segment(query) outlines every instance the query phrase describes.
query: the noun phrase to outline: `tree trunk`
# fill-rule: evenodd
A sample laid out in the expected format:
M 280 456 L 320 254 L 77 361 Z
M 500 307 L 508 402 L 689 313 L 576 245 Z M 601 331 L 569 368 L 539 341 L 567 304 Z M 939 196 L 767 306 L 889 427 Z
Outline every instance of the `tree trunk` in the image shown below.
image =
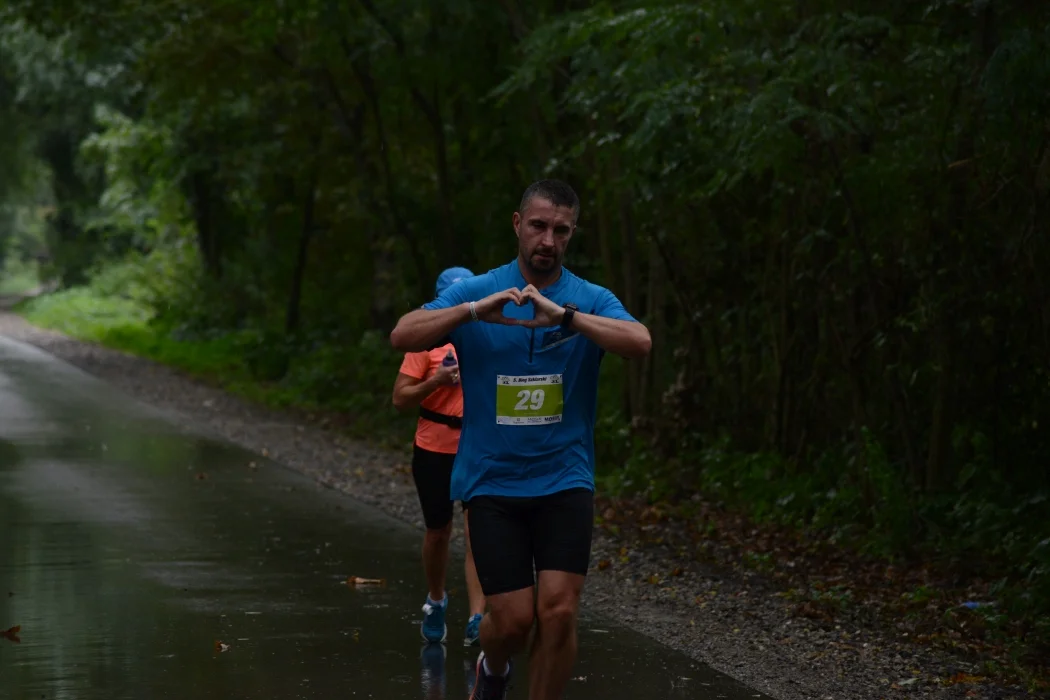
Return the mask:
M 659 375 L 667 345 L 666 340 L 667 335 L 665 313 L 667 275 L 663 269 L 655 235 L 650 239 L 649 250 L 649 282 L 647 310 L 645 316 L 652 339 L 652 350 L 644 360 L 640 386 L 641 408 L 646 415 L 650 415 L 657 409 L 657 399 L 654 387 L 660 386 Z
M 386 209 L 397 235 L 405 241 L 418 275 L 417 290 L 421 298 L 427 298 L 430 290 L 432 276 L 429 265 L 403 215 L 399 192 L 393 176 L 389 155 L 389 145 L 381 110 L 378 89 L 365 58 L 359 56 L 352 60 L 352 67 L 371 110 L 379 142 L 380 160 L 386 192 Z M 349 58 L 354 56 L 353 48 L 344 43 L 344 51 Z M 371 7 L 371 3 L 364 3 L 367 7 Z
M 201 169 L 190 174 L 190 202 L 197 231 L 197 243 L 206 272 L 215 280 L 222 280 L 223 269 L 220 251 L 219 238 L 220 234 L 215 224 L 217 206 L 214 201 L 213 181 L 210 175 Z
M 934 385 L 928 449 L 924 482 L 927 491 L 938 491 L 950 483 L 950 471 L 948 462 L 950 430 L 951 422 L 948 417 L 949 410 L 951 381 L 949 367 L 949 352 L 945 330 L 939 322 L 933 333 L 932 342 L 936 368 L 936 379 Z
M 933 360 L 937 368 L 932 407 L 928 449 L 924 473 L 919 481 L 929 491 L 938 491 L 949 487 L 955 477 L 955 465 L 951 462 L 950 437 L 952 425 L 952 402 L 951 348 L 955 347 L 945 307 L 949 294 L 939 270 L 942 264 L 940 240 L 933 240 L 934 273 L 930 281 L 936 308 L 932 331 L 932 344 Z M 945 241 L 951 240 L 951 232 L 961 232 L 967 227 L 971 212 L 970 201 L 971 168 L 962 167 L 953 169 L 950 175 L 948 211 L 948 226 L 936 227 Z M 978 26 L 974 41 L 977 61 L 972 78 L 972 85 L 979 84 L 988 61 L 994 53 L 998 42 L 994 4 L 988 1 L 978 16 Z M 976 154 L 975 137 L 979 130 L 983 105 L 977 100 L 957 144 L 955 152 L 955 162 L 971 161 Z
M 618 194 L 618 208 L 620 216 L 621 256 L 624 285 L 624 296 L 622 300 L 627 310 L 633 314 L 639 312 L 639 300 L 637 274 L 637 236 L 632 217 L 631 206 L 626 192 L 620 190 Z M 643 365 L 639 361 L 629 360 L 625 364 L 627 371 L 627 380 L 625 388 L 630 418 L 643 413 L 640 394 Z
M 614 262 L 614 253 L 611 238 L 611 224 L 609 220 L 609 205 L 606 187 L 599 176 L 596 194 L 597 208 L 597 215 L 596 219 L 600 256 L 604 273 L 604 285 L 615 294 L 622 299 L 623 291 L 618 279 L 617 271 Z M 595 168 L 597 173 L 597 164 L 593 163 Z
M 319 167 L 317 163 L 317 153 L 314 156 L 315 162 L 308 180 L 306 196 L 303 207 L 302 223 L 300 232 L 298 249 L 286 314 L 285 332 L 290 335 L 298 331 L 300 324 L 301 291 L 307 265 L 309 245 L 312 238 L 314 227 L 314 218 L 319 172 Z
M 380 226 L 369 227 L 367 236 L 372 270 L 372 291 L 369 310 L 370 323 L 373 328 L 384 329 L 392 325 L 394 312 L 392 291 L 397 280 L 394 257 L 391 242 Z M 375 211 L 384 211 L 377 191 L 379 178 L 373 163 L 366 157 L 363 146 L 365 105 L 357 105 L 349 121 L 350 133 L 355 161 L 360 171 L 368 174 L 366 180 L 368 184 L 365 197 L 368 207 Z M 409 240 L 409 249 L 420 276 L 420 287 L 424 287 L 425 264 L 413 242 Z M 386 176 L 390 177 L 389 166 L 385 152 L 385 139 L 381 120 L 376 125 L 380 135 Z M 379 116 L 378 102 L 373 102 L 372 107 L 375 116 Z

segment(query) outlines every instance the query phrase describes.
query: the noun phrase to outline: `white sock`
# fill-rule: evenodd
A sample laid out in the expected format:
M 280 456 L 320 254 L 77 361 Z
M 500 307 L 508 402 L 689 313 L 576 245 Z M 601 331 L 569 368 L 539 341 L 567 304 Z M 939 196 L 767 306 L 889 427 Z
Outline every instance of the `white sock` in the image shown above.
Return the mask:
M 493 673 L 487 662 L 487 657 L 482 662 L 483 666 L 483 670 L 485 674 L 491 676 L 501 675 Z M 501 676 L 505 678 L 509 673 L 509 662 L 507 668 Z

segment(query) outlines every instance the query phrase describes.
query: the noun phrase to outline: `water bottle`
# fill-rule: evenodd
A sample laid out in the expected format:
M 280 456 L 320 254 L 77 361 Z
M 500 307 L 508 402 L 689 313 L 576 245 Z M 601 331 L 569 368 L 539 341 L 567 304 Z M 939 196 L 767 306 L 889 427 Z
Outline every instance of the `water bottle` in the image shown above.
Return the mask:
M 445 357 L 442 362 L 442 366 L 447 367 L 456 365 L 457 361 L 452 350 L 450 349 Z M 458 379 L 452 383 L 456 384 L 459 383 Z

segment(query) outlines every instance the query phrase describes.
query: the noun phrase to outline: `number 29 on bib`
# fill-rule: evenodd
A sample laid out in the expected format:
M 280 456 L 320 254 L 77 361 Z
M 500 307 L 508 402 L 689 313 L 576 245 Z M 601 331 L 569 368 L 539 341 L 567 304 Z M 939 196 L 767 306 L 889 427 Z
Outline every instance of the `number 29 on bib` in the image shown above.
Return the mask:
M 498 375 L 496 389 L 496 422 L 500 425 L 543 425 L 561 422 L 563 410 L 563 376 L 559 374 L 555 375 L 517 376 Z

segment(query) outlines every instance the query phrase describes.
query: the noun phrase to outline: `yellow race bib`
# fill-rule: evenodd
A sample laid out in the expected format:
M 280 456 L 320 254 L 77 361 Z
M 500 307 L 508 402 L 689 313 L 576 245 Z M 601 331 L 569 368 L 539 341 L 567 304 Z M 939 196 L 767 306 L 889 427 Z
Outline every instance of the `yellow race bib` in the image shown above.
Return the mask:
M 562 419 L 563 407 L 563 374 L 549 375 L 519 376 L 498 375 L 496 389 L 496 422 L 500 425 L 542 425 L 560 423 Z

